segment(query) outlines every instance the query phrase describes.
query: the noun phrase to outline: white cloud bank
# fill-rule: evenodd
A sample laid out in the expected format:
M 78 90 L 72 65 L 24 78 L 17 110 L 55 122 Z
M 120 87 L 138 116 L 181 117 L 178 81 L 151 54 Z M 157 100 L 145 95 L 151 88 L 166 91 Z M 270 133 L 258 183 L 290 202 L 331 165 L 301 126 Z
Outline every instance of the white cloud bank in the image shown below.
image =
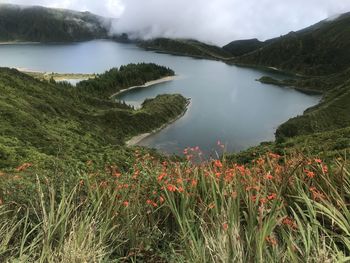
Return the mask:
M 0 0 L 0 1 L 27 5 L 31 4 L 74 9 L 83 11 L 87 10 L 100 15 L 118 17 L 119 21 L 115 31 L 122 32 L 136 32 L 140 36 L 148 38 L 159 36 L 193 38 L 222 45 L 234 39 L 253 38 L 266 39 L 303 28 L 335 14 L 350 11 L 350 1 L 345 0 L 228 0 L 102 0 Z

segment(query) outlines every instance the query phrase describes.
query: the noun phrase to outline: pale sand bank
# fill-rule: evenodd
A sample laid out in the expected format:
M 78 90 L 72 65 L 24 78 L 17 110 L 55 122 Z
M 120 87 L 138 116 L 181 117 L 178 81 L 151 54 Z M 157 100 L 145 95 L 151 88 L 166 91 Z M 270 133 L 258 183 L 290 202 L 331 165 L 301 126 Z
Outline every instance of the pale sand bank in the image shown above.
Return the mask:
M 126 146 L 130 147 L 136 145 L 146 138 L 160 131 L 166 127 L 173 123 L 179 119 L 184 116 L 188 109 L 191 102 L 191 98 L 190 100 L 189 98 L 186 106 L 182 114 L 181 114 L 168 122 L 164 124 L 160 127 L 148 133 L 145 133 L 137 135 L 131 138 L 130 140 L 126 141 Z
M 160 79 L 147 82 L 143 85 L 133 86 L 119 91 L 110 96 L 110 98 L 116 97 L 116 96 L 120 95 L 120 94 L 133 89 L 149 87 L 154 85 L 162 83 L 171 81 L 176 79 L 176 76 L 168 76 Z
M 13 41 L 3 41 L 5 42 L 0 42 L 0 45 L 11 45 L 18 44 L 16 45 L 20 44 L 22 45 L 33 44 L 40 44 L 40 42 L 29 42 Z
M 65 73 L 45 72 L 31 69 L 19 67 L 18 67 L 14 69 L 16 69 L 21 72 L 29 75 L 35 78 L 49 80 L 52 78 L 56 81 L 75 80 L 85 80 L 96 77 L 96 74 L 92 74 L 72 73 Z

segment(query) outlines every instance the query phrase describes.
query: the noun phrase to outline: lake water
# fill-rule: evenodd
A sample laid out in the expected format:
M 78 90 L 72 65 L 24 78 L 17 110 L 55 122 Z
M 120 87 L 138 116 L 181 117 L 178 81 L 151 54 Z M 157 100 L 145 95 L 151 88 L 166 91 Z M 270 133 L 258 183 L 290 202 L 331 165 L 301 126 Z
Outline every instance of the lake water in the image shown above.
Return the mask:
M 180 93 L 191 99 L 191 103 L 186 114 L 180 119 L 161 131 L 143 140 L 140 145 L 153 147 L 167 153 L 181 153 L 186 146 L 199 146 L 208 156 L 218 150 L 217 141 L 220 141 L 226 145 L 227 151 L 236 152 L 258 144 L 263 141 L 269 141 L 274 139 L 274 132 L 278 126 L 290 118 L 301 114 L 305 109 L 318 103 L 321 96 L 310 96 L 291 89 L 262 84 L 255 80 L 262 76 L 267 75 L 279 78 L 285 77 L 276 73 L 266 72 L 259 70 L 226 65 L 222 62 L 167 55 L 143 50 L 132 44 L 123 44 L 102 40 L 68 44 L 36 44 L 0 45 L 0 66 L 25 68 L 33 70 L 64 73 L 100 73 L 110 68 L 130 63 L 145 62 L 152 62 L 172 68 L 178 76 L 176 80 L 142 89 L 133 90 L 122 94 L 121 99 L 139 106 L 145 98 L 154 97 L 158 94 L 167 93 Z

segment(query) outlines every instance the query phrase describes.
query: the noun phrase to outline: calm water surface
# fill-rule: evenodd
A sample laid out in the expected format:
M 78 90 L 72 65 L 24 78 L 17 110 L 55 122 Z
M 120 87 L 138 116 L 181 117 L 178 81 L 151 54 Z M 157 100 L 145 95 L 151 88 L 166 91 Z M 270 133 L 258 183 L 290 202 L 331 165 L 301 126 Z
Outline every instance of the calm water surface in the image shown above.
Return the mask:
M 302 113 L 305 109 L 318 103 L 320 96 L 310 96 L 291 89 L 262 84 L 255 80 L 264 75 L 268 75 L 280 78 L 284 77 L 275 73 L 227 65 L 221 62 L 160 54 L 143 50 L 132 44 L 122 44 L 109 41 L 99 40 L 87 42 L 68 44 L 36 44 L 14 45 L 0 45 L 0 66 L 17 67 L 43 71 L 65 73 L 100 73 L 110 68 L 130 63 L 145 62 L 154 62 L 174 69 L 178 77 L 173 81 L 142 89 L 133 90 L 122 94 L 121 99 L 133 105 L 140 105 L 145 98 L 154 97 L 158 94 L 167 93 L 180 93 L 191 99 L 191 103 L 185 116 L 161 131 L 143 140 L 140 144 L 146 146 L 153 147 L 167 153 L 181 153 L 186 146 L 199 146 L 208 156 L 218 150 L 217 141 L 219 140 L 226 145 L 228 151 L 236 152 L 258 144 L 263 141 L 273 140 L 275 131 L 278 125 L 289 119 Z

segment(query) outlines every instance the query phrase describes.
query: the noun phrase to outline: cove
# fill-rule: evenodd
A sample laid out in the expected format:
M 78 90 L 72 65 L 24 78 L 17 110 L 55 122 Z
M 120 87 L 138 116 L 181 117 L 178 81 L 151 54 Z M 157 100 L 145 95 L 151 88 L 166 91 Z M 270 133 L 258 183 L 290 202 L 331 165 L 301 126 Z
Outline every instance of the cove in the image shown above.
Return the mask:
M 281 74 L 254 69 L 231 66 L 222 62 L 161 54 L 143 50 L 132 44 L 122 44 L 105 40 L 97 40 L 88 42 L 64 44 L 16 44 L 0 46 L 0 65 L 4 67 L 18 67 L 41 71 L 65 73 L 101 73 L 110 68 L 130 63 L 151 62 L 166 66 L 174 70 L 177 75 L 175 80 L 155 85 L 146 88 L 134 89 L 123 93 L 117 98 L 138 107 L 147 98 L 166 93 L 179 93 L 192 100 L 186 113 L 183 117 L 162 130 L 142 140 L 139 144 L 144 146 L 156 148 L 162 152 L 181 154 L 184 148 L 198 145 L 208 157 L 222 150 L 216 145 L 218 140 L 225 144 L 227 152 L 237 152 L 258 144 L 263 141 L 270 141 L 274 139 L 274 132 L 279 125 L 292 117 L 302 114 L 304 110 L 318 103 L 321 97 L 307 95 L 292 89 L 272 86 L 259 83 L 255 80 L 265 75 L 277 78 L 284 78 Z

